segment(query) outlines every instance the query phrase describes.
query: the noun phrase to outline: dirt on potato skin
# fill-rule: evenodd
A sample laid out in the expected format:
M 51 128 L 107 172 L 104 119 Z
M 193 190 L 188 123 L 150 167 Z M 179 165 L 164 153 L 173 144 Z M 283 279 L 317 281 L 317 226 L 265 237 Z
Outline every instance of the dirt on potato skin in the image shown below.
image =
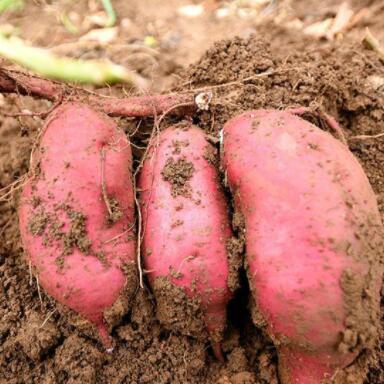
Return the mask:
M 73 313 L 67 313 L 43 292 L 41 304 L 35 278 L 31 276 L 23 255 L 18 232 L 17 214 L 18 196 L 16 192 L 7 203 L 0 203 L 0 316 L 3 320 L 0 325 L 0 383 L 61 383 L 164 383 L 277 384 L 276 353 L 271 341 L 253 325 L 247 308 L 249 291 L 245 277 L 242 275 L 241 287 L 229 308 L 229 324 L 223 345 L 227 361 L 223 366 L 213 358 L 208 344 L 187 336 L 167 331 L 156 321 L 154 299 L 147 289 L 137 291 L 132 308 L 112 330 L 115 343 L 115 350 L 110 356 L 104 352 L 95 334 L 87 330 L 88 324 Z M 349 147 L 360 160 L 378 197 L 380 210 L 384 216 L 384 138 L 360 140 L 351 137 L 364 134 L 373 135 L 384 131 L 384 103 L 382 90 L 372 88 L 367 82 L 368 76 L 384 76 L 384 68 L 374 54 L 346 44 L 320 45 L 282 30 L 272 29 L 267 37 L 271 46 L 260 38 L 236 39 L 219 43 L 207 53 L 199 63 L 191 68 L 187 76 L 193 87 L 236 81 L 246 77 L 271 71 L 276 73 L 261 76 L 237 86 L 216 88 L 210 112 L 202 112 L 194 117 L 196 123 L 214 135 L 226 120 L 237 112 L 253 108 L 282 108 L 299 105 L 320 106 L 338 119 L 347 136 Z M 8 185 L 28 170 L 29 154 L 42 119 L 28 118 L 22 120 L 23 128 L 16 119 L 3 118 L 0 133 L 0 188 Z M 367 384 L 384 383 L 384 370 L 382 354 L 379 344 L 373 352 L 362 354 L 353 366 L 346 369 L 345 383 L 357 383 L 363 381 Z M 31 110 L 47 109 L 45 103 L 25 97 L 25 102 Z M 16 96 L 7 96 L 6 101 L 12 111 Z M 318 119 L 306 116 L 320 126 Z M 381 345 L 384 337 L 381 327 Z M 281 49 L 282 41 L 287 44 Z
M 185 157 L 178 158 L 175 162 L 174 157 L 169 157 L 162 171 L 162 176 L 164 180 L 170 182 L 171 186 L 171 193 L 173 197 L 182 196 L 187 197 L 191 197 L 191 188 L 189 184 L 188 180 L 192 178 L 194 171 L 194 167 L 192 163 L 187 161 Z

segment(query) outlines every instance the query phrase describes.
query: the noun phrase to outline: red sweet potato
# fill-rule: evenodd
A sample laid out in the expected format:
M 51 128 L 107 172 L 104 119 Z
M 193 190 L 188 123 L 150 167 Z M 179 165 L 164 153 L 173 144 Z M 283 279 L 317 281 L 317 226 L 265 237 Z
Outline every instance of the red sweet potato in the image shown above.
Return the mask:
M 223 128 L 223 165 L 226 171 L 229 185 L 234 197 L 236 210 L 242 214 L 244 220 L 247 272 L 256 306 L 254 319 L 262 317 L 266 324 L 266 329 L 277 347 L 279 360 L 279 375 L 283 384 L 319 384 L 334 376 L 338 370 L 352 363 L 360 351 L 371 346 L 376 338 L 382 270 L 379 260 L 383 248 L 382 239 L 383 230 L 374 193 L 360 164 L 344 145 L 327 133 L 299 117 L 284 111 L 261 110 L 244 113 L 228 121 Z
M 132 236 L 134 213 L 133 186 L 131 172 L 131 154 L 130 145 L 124 133 L 118 130 L 113 120 L 96 112 L 85 105 L 78 103 L 67 103 L 58 108 L 50 117 L 44 128 L 37 154 L 32 165 L 35 174 L 24 187 L 19 208 L 19 218 L 22 241 L 27 257 L 36 270 L 41 286 L 57 300 L 79 313 L 97 326 L 104 344 L 109 348 L 110 340 L 103 318 L 103 312 L 112 306 L 125 286 L 126 278 L 122 269 L 133 269 L 135 257 L 135 242 Z
M 145 268 L 148 272 L 149 280 L 157 300 L 157 316 L 167 327 L 199 337 L 207 329 L 213 344 L 214 352 L 218 358 L 222 359 L 220 344 L 226 321 L 226 307 L 232 293 L 228 287 L 229 265 L 226 244 L 231 234 L 227 208 L 215 165 L 215 150 L 206 140 L 203 131 L 192 125 L 187 124 L 168 128 L 151 141 L 151 149 L 144 163 L 139 180 L 139 187 L 141 191 L 141 208 L 143 223 L 143 253 Z

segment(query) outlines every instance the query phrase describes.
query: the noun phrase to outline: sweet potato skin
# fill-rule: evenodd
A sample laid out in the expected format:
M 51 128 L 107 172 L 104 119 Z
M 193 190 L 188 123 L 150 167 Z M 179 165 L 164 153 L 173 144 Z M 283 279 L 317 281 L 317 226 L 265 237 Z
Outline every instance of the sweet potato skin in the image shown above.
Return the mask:
M 221 339 L 226 322 L 226 306 L 232 295 L 228 287 L 229 266 L 226 244 L 231 234 L 226 203 L 215 166 L 211 163 L 213 148 L 206 140 L 203 131 L 189 123 L 168 128 L 152 140 L 151 149 L 144 163 L 139 180 L 143 225 L 143 256 L 150 283 L 153 289 L 159 278 L 166 278 L 173 286 L 180 287 L 190 299 L 198 301 L 204 314 L 205 323 L 210 336 L 214 343 L 213 347 L 217 357 L 222 358 L 218 343 Z M 192 329 L 182 329 L 188 333 Z
M 35 174 L 23 188 L 19 209 L 19 219 L 22 242 L 28 259 L 34 267 L 39 277 L 39 282 L 45 290 L 57 300 L 82 315 L 98 327 L 104 344 L 110 346 L 110 341 L 103 321 L 103 311 L 111 307 L 127 282 L 121 267 L 126 266 L 134 267 L 135 253 L 135 241 L 132 235 L 134 215 L 133 187 L 131 172 L 131 152 L 129 143 L 124 133 L 118 130 L 113 120 L 80 103 L 67 103 L 59 107 L 50 117 L 44 127 L 38 150 L 32 165 Z M 107 210 L 107 203 L 112 214 Z
M 284 111 L 258 110 L 244 113 L 228 121 L 223 128 L 223 152 L 222 161 L 235 202 L 235 209 L 244 216 L 247 271 L 257 311 L 265 320 L 268 332 L 277 346 L 279 358 L 279 374 L 283 384 L 305 383 L 318 384 L 333 376 L 337 369 L 349 365 L 363 348 L 371 345 L 376 337 L 382 270 L 379 261 L 383 230 L 375 196 L 360 165 L 347 148 L 327 133 L 293 114 Z

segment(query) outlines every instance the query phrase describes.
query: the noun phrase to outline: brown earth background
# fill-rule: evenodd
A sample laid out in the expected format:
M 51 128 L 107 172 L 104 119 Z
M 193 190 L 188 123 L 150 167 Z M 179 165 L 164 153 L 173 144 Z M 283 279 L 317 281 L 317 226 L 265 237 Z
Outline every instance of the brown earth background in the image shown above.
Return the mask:
M 319 107 L 336 117 L 344 130 L 350 148 L 361 162 L 377 195 L 380 210 L 384 217 L 384 136 L 379 135 L 384 132 L 384 65 L 375 53 L 364 48 L 361 42 L 367 26 L 384 45 L 384 5 L 383 1 L 351 0 L 343 5 L 341 1 L 288 0 L 284 1 L 218 1 L 190 2 L 182 0 L 157 1 L 153 0 L 113 1 L 118 18 L 115 29 L 106 30 L 101 27 L 105 15 L 99 1 L 26 1 L 23 10 L 3 13 L 0 17 L 0 25 L 12 26 L 14 34 L 35 45 L 49 48 L 57 53 L 79 58 L 106 58 L 134 69 L 151 81 L 151 91 L 161 92 L 215 86 L 210 111 L 200 113 L 188 118 L 215 136 L 227 119 L 239 111 L 255 108 L 281 108 L 299 106 Z M 111 355 L 104 352 L 93 329 L 82 319 L 61 307 L 41 291 L 24 258 L 19 236 L 17 214 L 18 188 L 0 203 L 0 384 L 33 383 L 158 383 L 277 384 L 276 352 L 271 342 L 252 324 L 248 302 L 248 287 L 241 271 L 241 287 L 229 308 L 228 325 L 223 346 L 227 359 L 225 365 L 216 361 L 208 345 L 192 338 L 164 330 L 155 318 L 155 303 L 148 289 L 138 291 L 131 308 L 112 332 L 117 346 Z M 0 95 L 0 188 L 5 188 L 28 172 L 30 153 L 43 120 L 38 117 L 7 117 L 1 112 L 42 111 L 49 109 L 50 102 L 19 95 Z M 347 368 L 341 383 L 384 384 L 383 347 L 383 329 L 375 350 L 363 352 L 354 366 Z M 116 120 L 136 144 L 143 145 L 153 126 L 153 119 L 139 120 L 123 118 Z M 336 33 L 324 36 L 324 20 L 333 20 L 345 4 L 354 12 L 348 24 Z M 201 13 L 194 17 L 182 13 L 180 7 L 189 4 L 202 5 Z M 131 94 L 132 90 L 116 86 L 97 90 L 107 95 Z M 71 32 L 63 19 L 63 15 L 77 28 L 76 33 Z M 132 147 L 137 160 L 142 153 L 140 148 Z M 308 115 L 312 122 L 321 125 L 319 121 Z M 8 62 L 0 61 L 1 66 L 11 66 Z

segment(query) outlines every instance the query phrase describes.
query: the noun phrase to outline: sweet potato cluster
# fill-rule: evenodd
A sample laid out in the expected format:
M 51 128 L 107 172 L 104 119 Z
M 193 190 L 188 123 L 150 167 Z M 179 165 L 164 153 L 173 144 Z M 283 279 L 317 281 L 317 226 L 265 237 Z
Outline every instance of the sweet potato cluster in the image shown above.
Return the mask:
M 135 190 L 132 172 L 132 158 L 129 140 L 110 118 L 81 103 L 66 103 L 55 110 L 46 123 L 31 167 L 31 177 L 22 192 L 19 211 L 21 237 L 26 254 L 47 293 L 95 324 L 107 349 L 112 345 L 104 314 L 137 279 L 137 256 L 142 256 L 144 271 L 157 302 L 157 317 L 165 327 L 194 337 L 210 339 L 214 354 L 220 360 L 224 359 L 220 346 L 226 325 L 228 304 L 236 287 L 236 270 L 231 243 L 237 238 L 245 243 L 244 263 L 252 293 L 252 305 L 256 326 L 262 326 L 275 343 L 279 359 L 279 374 L 282 383 L 320 384 L 354 361 L 359 352 L 372 345 L 376 337 L 382 275 L 379 261 L 383 230 L 374 193 L 362 168 L 347 147 L 327 133 L 290 112 L 267 110 L 250 111 L 235 117 L 224 125 L 220 159 L 202 130 L 188 122 L 173 125 L 153 136 L 137 181 L 140 209 L 135 215 Z M 230 218 L 230 209 L 221 176 L 228 184 L 236 216 L 240 218 L 233 234 Z M 139 239 L 135 230 L 140 226 Z M 137 253 L 137 241 L 142 251 Z

